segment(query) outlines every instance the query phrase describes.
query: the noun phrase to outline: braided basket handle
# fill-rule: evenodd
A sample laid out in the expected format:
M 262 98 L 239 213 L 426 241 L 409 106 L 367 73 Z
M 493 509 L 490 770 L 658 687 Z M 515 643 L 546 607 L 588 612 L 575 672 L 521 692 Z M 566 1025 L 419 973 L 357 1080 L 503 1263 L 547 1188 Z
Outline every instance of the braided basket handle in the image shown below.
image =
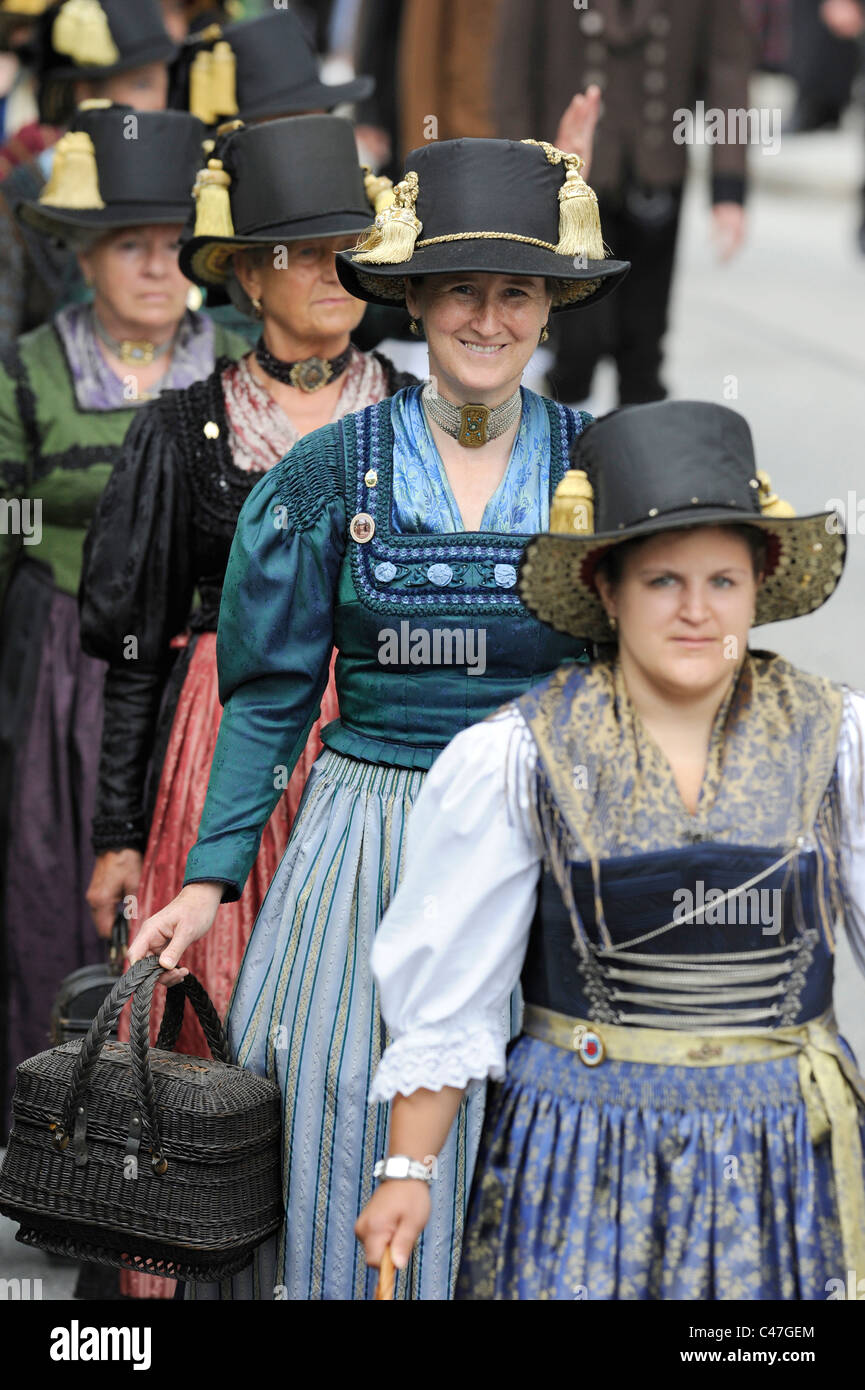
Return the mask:
M 69 1091 L 61 1122 L 52 1126 L 58 1146 L 64 1147 L 72 1130 L 73 1120 L 82 1099 L 87 1093 L 95 1064 L 124 1005 L 146 980 L 159 974 L 161 969 L 155 956 L 149 956 L 137 962 L 119 979 L 101 1005 L 81 1045 L 70 1078 Z
M 165 1008 L 159 1033 L 155 1048 L 174 1051 L 180 1031 L 188 998 L 199 1020 L 212 1056 L 216 1061 L 230 1062 L 228 1043 L 222 1024 L 214 1006 L 204 988 L 194 975 L 189 974 L 181 982 L 167 990 Z
M 97 1060 L 116 1020 L 127 1000 L 132 997 L 132 1012 L 129 1044 L 135 1093 L 147 1142 L 151 1149 L 154 1169 L 160 1175 L 167 1165 L 162 1154 L 156 1100 L 149 1054 L 150 1018 L 154 990 L 162 970 L 155 955 L 150 955 L 135 963 L 118 981 L 100 1008 L 82 1044 L 71 1075 L 69 1092 L 61 1123 L 52 1125 L 57 1146 L 65 1147 L 79 1109 L 87 1092 Z M 216 1011 L 201 983 L 190 974 L 178 985 L 169 989 L 166 1004 L 169 1038 L 173 1027 L 172 1048 L 178 1035 L 187 994 L 192 1002 L 216 1061 L 228 1061 L 228 1044 Z M 172 993 L 176 990 L 180 997 L 168 1007 Z M 166 1027 L 164 1020 L 160 1040 Z

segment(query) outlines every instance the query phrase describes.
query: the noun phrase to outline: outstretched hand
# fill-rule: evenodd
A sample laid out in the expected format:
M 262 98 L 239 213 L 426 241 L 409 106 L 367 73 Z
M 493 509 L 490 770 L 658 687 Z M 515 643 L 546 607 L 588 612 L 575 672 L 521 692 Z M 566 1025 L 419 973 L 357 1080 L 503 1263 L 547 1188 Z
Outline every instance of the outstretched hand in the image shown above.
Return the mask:
M 583 178 L 588 181 L 593 149 L 594 136 L 600 112 L 601 88 L 594 83 L 583 93 L 576 93 L 560 120 L 554 143 L 560 149 L 568 153 L 575 153 L 583 158 L 584 164 L 580 172 Z

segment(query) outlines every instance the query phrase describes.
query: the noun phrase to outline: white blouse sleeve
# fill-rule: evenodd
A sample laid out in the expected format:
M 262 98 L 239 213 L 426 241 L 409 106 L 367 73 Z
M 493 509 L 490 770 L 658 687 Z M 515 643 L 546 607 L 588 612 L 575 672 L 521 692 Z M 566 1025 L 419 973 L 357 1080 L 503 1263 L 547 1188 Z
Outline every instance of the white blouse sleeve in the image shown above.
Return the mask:
M 470 1081 L 503 1077 L 509 1029 L 509 998 L 519 978 L 534 910 L 542 854 L 532 823 L 529 798 L 535 746 L 518 710 L 510 705 L 497 716 L 460 733 L 442 753 L 427 776 L 409 819 L 405 875 L 376 935 L 371 959 L 384 1017 L 393 1039 L 383 1056 L 372 1083 L 370 1101 L 384 1101 L 420 1088 L 465 1087 Z
M 865 973 L 865 693 L 846 689 L 837 766 L 841 808 L 841 878 L 845 901 L 845 925 L 850 944 L 860 969 Z

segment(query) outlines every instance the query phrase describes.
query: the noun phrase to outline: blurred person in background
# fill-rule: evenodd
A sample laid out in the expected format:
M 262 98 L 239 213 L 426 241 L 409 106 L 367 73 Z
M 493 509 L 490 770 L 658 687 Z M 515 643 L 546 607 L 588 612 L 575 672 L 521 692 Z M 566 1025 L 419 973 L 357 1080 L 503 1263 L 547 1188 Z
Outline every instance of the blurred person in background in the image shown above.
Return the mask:
M 861 49 L 857 40 L 862 31 L 862 7 L 857 0 L 790 0 L 790 56 L 788 70 L 798 87 L 796 106 L 784 129 L 785 134 L 837 129 L 843 112 L 850 103 L 853 83 L 861 60 Z
M 823 0 L 820 6 L 820 17 L 825 27 L 840 39 L 853 43 L 857 51 L 860 74 L 865 70 L 865 2 L 861 0 Z M 865 255 L 865 186 L 863 186 L 861 197 L 862 203 L 858 233 L 858 241 L 861 252 Z
M 89 839 L 99 752 L 104 664 L 81 653 L 76 597 L 88 524 L 141 402 L 209 375 L 217 357 L 241 355 L 244 345 L 186 307 L 189 286 L 178 266 L 179 237 L 190 210 L 204 128 L 186 113 L 143 113 L 117 107 L 82 110 L 56 149 L 53 172 L 39 199 L 22 203 L 17 214 L 34 232 L 72 245 L 93 291 L 93 305 L 71 305 L 8 349 L 0 363 L 0 477 L 5 523 L 0 542 L 0 909 L 5 965 L 2 981 L 4 1026 L 1 1031 L 4 1128 L 17 1063 L 48 1046 L 52 999 L 66 974 L 101 957 L 85 898 L 93 862 Z M 136 141 L 126 139 L 130 120 L 136 121 Z
M 32 69 L 32 48 L 36 20 L 50 0 L 0 0 L 0 142 L 0 178 L 4 178 L 14 165 L 42 150 L 49 141 L 48 135 L 41 135 Z M 22 130 L 23 137 L 15 139 Z
M 97 9 L 83 12 L 68 0 L 47 9 L 38 22 L 36 70 L 41 120 L 58 136 L 82 100 L 103 99 L 143 110 L 164 110 L 168 93 L 168 64 L 177 50 L 164 26 L 159 0 L 94 0 Z M 37 156 L 13 169 L 0 184 L 0 347 L 10 344 L 21 334 L 49 320 L 64 304 L 86 296 L 75 257 L 14 219 L 17 205 L 38 199 L 52 171 L 53 144 Z
M 531 130 L 552 141 L 576 93 L 599 87 L 602 102 L 592 151 L 591 178 L 604 210 L 604 225 L 617 252 L 634 266 L 619 295 L 555 326 L 555 363 L 549 378 L 553 394 L 569 403 L 587 400 L 598 360 L 611 355 L 617 369 L 621 405 L 663 399 L 662 355 L 687 159 L 687 144 L 674 140 L 678 112 L 692 111 L 698 99 L 723 112 L 748 107 L 748 83 L 755 43 L 735 0 L 594 0 L 588 9 L 548 5 L 542 0 L 502 0 L 492 86 L 499 135 L 518 138 Z M 723 260 L 735 254 L 744 239 L 746 146 L 719 142 L 711 147 L 712 232 Z
M 408 152 L 434 139 L 446 140 L 464 137 L 492 137 L 496 132 L 490 91 L 493 45 L 501 0 L 474 0 L 470 5 L 457 0 L 363 0 L 358 18 L 355 42 L 356 65 L 360 70 L 372 72 L 376 79 L 375 94 L 357 109 L 358 139 L 376 165 L 396 176 Z

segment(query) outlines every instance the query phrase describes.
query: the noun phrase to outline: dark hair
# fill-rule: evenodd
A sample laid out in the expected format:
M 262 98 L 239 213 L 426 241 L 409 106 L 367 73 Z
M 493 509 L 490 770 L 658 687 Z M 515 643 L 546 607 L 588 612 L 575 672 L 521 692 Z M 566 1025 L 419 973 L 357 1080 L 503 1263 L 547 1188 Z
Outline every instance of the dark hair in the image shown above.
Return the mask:
M 649 535 L 636 537 L 613 546 L 602 555 L 595 568 L 595 575 L 601 574 L 612 588 L 616 588 L 620 582 L 627 557 L 662 532 L 656 532 Z M 765 572 L 768 555 L 768 546 L 765 534 L 757 527 L 744 523 L 728 525 L 720 523 L 725 531 L 737 536 L 744 541 L 750 552 L 755 578 Z M 694 526 L 678 528 L 674 534 L 686 534 L 702 528 Z

